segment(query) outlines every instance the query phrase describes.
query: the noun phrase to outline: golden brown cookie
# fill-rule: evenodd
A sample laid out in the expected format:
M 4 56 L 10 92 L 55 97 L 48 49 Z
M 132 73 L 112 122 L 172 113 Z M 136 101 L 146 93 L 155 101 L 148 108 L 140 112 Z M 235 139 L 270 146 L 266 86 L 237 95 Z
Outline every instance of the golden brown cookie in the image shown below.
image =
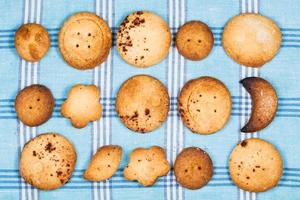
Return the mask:
M 109 53 L 110 49 L 112 45 L 112 34 L 111 30 L 106 22 L 100 17 L 93 13 L 87 12 L 81 12 L 77 13 L 66 20 L 64 24 L 59 33 L 58 42 L 59 49 L 64 59 L 67 63 L 73 67 L 81 70 L 90 69 L 95 67 L 105 61 Z
M 273 20 L 259 14 L 248 13 L 244 14 L 241 14 L 232 18 L 227 24 L 224 29 L 222 40 L 223 47 L 227 54 L 236 62 L 242 65 L 250 67 L 260 67 L 267 62 L 268 62 L 276 55 L 280 48 L 282 38 L 280 29 Z
M 251 116 L 249 120 L 245 126 L 240 130 L 247 133 L 259 131 L 269 125 L 275 117 L 278 103 L 276 91 L 275 90 L 270 83 L 263 79 L 258 77 L 249 77 L 240 81 L 244 88 L 250 93 L 252 101 L 252 109 Z
M 203 59 L 208 56 L 211 51 L 213 47 L 214 41 L 213 35 L 209 27 L 204 23 L 200 21 L 189 21 L 179 28 L 179 29 L 176 35 L 176 46 L 180 54 L 186 58 L 192 60 L 199 60 Z
M 134 131 L 143 133 L 152 131 L 160 126 L 166 119 L 168 114 L 169 108 L 169 96 L 167 90 L 163 84 L 158 80 L 150 76 L 146 75 L 137 75 L 132 77 L 123 83 L 118 92 L 116 100 L 116 110 L 119 116 L 126 127 Z
M 30 184 L 39 189 L 46 190 L 51 190 L 56 189 L 66 184 L 71 177 L 73 172 L 77 157 L 76 152 L 73 146 L 68 139 L 58 134 L 54 133 L 46 133 L 38 136 L 34 138 L 25 144 L 21 154 L 19 166 L 20 174 L 26 182 Z
M 136 180 L 144 186 L 150 186 L 154 184 L 159 177 L 167 175 L 170 169 L 170 165 L 166 158 L 164 149 L 158 146 L 153 146 L 148 149 L 141 148 L 137 148 L 133 150 L 130 156 L 130 159 L 128 164 L 124 170 L 124 175 L 125 179 L 132 181 Z
M 182 120 L 187 127 L 192 131 L 196 133 L 205 134 L 211 134 L 216 132 L 223 128 L 229 119 L 231 112 L 231 97 L 230 93 L 224 84 L 220 81 L 214 78 L 210 77 L 202 77 L 188 81 L 182 89 L 178 101 L 178 106 L 180 115 Z
M 100 92 L 97 86 L 93 85 L 84 85 L 78 84 L 73 86 L 69 92 L 68 96 L 66 100 L 61 107 L 61 113 L 63 117 L 69 118 L 73 126 L 77 128 L 82 128 L 86 126 L 90 122 L 100 119 L 102 112 L 102 106 L 100 103 Z
M 50 46 L 50 38 L 48 33 L 46 29 L 41 25 L 40 24 L 28 23 L 29 24 L 24 24 L 16 31 L 15 36 L 15 46 L 18 53 L 23 59 L 27 61 L 34 62 L 38 61 L 47 53 Z
M 229 163 L 229 169 L 230 175 L 234 183 L 240 188 L 247 191 L 256 192 L 262 192 L 270 189 L 276 186 L 280 179 L 282 175 L 283 167 L 283 163 L 280 154 L 276 148 L 270 143 L 264 140 L 256 138 L 250 138 L 252 139 L 247 139 L 238 144 L 233 150 L 230 156 Z
M 174 166 L 174 173 L 176 177 L 177 182 L 182 186 L 189 189 L 198 189 L 204 186 L 209 182 L 213 175 L 213 165 L 212 161 L 207 153 L 201 149 L 196 147 L 189 147 L 184 149 L 183 149 L 179 155 L 176 158 Z
M 160 62 L 165 58 L 168 53 L 171 43 L 171 34 L 168 26 L 164 20 L 159 16 L 151 12 L 143 11 L 139 11 L 131 14 L 127 16 L 121 24 L 118 31 L 116 44 L 119 52 L 124 61 L 134 66 L 143 68 L 151 66 L 156 64 Z
M 106 145 L 108 146 L 104 146 L 100 147 L 94 155 L 88 166 L 88 167 L 84 173 L 84 178 L 90 181 L 103 181 L 112 177 L 115 173 L 116 172 L 122 157 L 122 149 L 120 146 L 114 145 Z
M 25 125 L 32 126 L 38 126 L 46 122 L 52 115 L 54 109 L 55 103 L 55 101 L 50 90 L 45 86 L 37 84 L 36 84 L 26 87 L 20 91 L 16 97 L 15 101 L 15 105 L 16 113 L 20 121 L 22 121 Z

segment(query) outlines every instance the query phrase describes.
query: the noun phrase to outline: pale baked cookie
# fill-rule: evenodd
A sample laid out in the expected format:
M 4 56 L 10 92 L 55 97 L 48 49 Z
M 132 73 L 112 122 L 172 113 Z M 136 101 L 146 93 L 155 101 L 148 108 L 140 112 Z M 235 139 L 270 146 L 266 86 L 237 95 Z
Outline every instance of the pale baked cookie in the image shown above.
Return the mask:
M 178 101 L 178 107 L 181 118 L 185 125 L 192 131 L 196 133 L 205 134 L 211 134 L 216 132 L 223 128 L 229 119 L 231 112 L 231 106 L 232 106 L 230 93 L 224 84 L 220 81 L 214 78 L 210 77 L 202 77 L 188 81 L 182 89 Z
M 84 85 L 78 84 L 73 86 L 69 92 L 68 96 L 66 100 L 61 107 L 61 113 L 63 117 L 69 118 L 73 126 L 77 128 L 82 128 L 86 126 L 90 122 L 100 119 L 102 112 L 102 106 L 100 103 L 100 92 L 97 86 L 93 85 Z
M 251 96 L 252 102 L 252 107 L 251 116 L 249 120 L 241 130 L 243 132 L 255 132 L 260 130 L 264 128 L 270 124 L 274 118 L 276 114 L 278 103 L 277 95 L 275 90 L 269 82 L 261 78 L 257 77 L 249 77 L 239 81 L 248 92 Z
M 64 24 L 59 33 L 58 39 L 58 43 L 59 49 L 64 59 L 67 63 L 73 67 L 81 70 L 90 69 L 95 67 L 105 61 L 109 53 L 110 49 L 112 45 L 112 34 L 111 30 L 106 22 L 100 17 L 93 13 L 87 12 L 81 12 L 77 13 L 66 20 Z
M 152 131 L 160 126 L 166 119 L 168 114 L 169 108 L 169 96 L 167 90 L 163 84 L 158 80 L 150 76 L 146 75 L 137 75 L 132 77 L 123 83 L 119 90 L 116 100 L 116 111 L 124 124 L 128 128 L 134 131 L 143 133 Z
M 34 138 L 25 144 L 21 154 L 19 166 L 20 174 L 24 179 L 28 183 L 39 189 L 46 190 L 51 190 L 56 189 L 62 186 L 67 183 L 71 176 L 73 172 L 77 157 L 76 152 L 72 144 L 64 137 L 58 134 L 54 133 L 46 133 L 38 136 Z
M 201 149 L 196 147 L 189 147 L 184 149 L 183 149 L 179 155 L 176 158 L 174 166 L 174 173 L 176 177 L 177 182 L 182 186 L 189 189 L 198 189 L 204 186 L 209 182 L 213 175 L 213 165 L 212 161 L 207 153 Z
M 20 91 L 16 97 L 15 102 L 15 108 L 18 119 L 28 126 L 38 126 L 44 123 L 49 120 L 49 119 L 52 115 L 54 109 L 55 103 L 55 101 L 50 90 L 45 86 L 37 84 L 35 84 L 30 86 L 26 87 Z
M 280 179 L 282 175 L 283 167 L 283 162 L 281 158 L 280 154 L 276 148 L 270 143 L 264 140 L 256 138 L 251 138 L 243 141 L 236 146 L 231 153 L 229 161 L 229 169 L 230 175 L 234 183 L 240 188 L 247 191 L 256 192 L 262 192 L 270 189 L 276 186 Z
M 171 43 L 171 34 L 168 26 L 162 18 L 155 14 L 150 12 L 144 11 L 139 11 L 131 14 L 127 16 L 121 24 L 118 31 L 117 36 L 117 43 L 116 41 L 117 48 L 121 56 L 127 63 L 137 67 L 145 68 L 156 64 L 160 62 L 165 58 L 168 53 Z
M 28 23 L 29 24 L 24 24 L 16 31 L 15 36 L 15 46 L 18 53 L 23 59 L 27 61 L 34 62 L 38 61 L 47 53 L 50 46 L 50 38 L 48 33 L 46 29 L 41 25 L 40 24 Z
M 150 186 L 154 184 L 159 177 L 167 175 L 170 169 L 170 165 L 166 158 L 164 149 L 158 146 L 153 146 L 148 149 L 141 148 L 137 148 L 133 150 L 130 156 L 130 159 L 128 164 L 124 170 L 124 175 L 125 179 L 132 181 L 136 180 L 144 186 Z
M 122 156 L 122 149 L 120 146 L 114 145 L 106 145 L 108 146 L 104 146 L 100 147 L 94 155 L 88 166 L 88 167 L 84 173 L 84 178 L 90 181 L 103 181 L 112 177 L 115 173 L 116 172 L 121 160 Z
M 232 18 L 227 24 L 224 29 L 222 40 L 223 47 L 227 54 L 236 62 L 242 65 L 253 67 L 260 67 L 264 64 L 272 59 L 276 55 L 280 48 L 282 38 L 280 29 L 275 22 L 268 18 L 264 16 L 257 14 L 249 13 L 241 14 Z
M 180 54 L 186 58 L 192 60 L 199 60 L 203 59 L 207 57 L 211 51 L 213 47 L 214 41 L 213 35 L 209 27 L 204 23 L 200 21 L 189 21 L 179 28 L 179 29 L 176 35 L 176 46 Z

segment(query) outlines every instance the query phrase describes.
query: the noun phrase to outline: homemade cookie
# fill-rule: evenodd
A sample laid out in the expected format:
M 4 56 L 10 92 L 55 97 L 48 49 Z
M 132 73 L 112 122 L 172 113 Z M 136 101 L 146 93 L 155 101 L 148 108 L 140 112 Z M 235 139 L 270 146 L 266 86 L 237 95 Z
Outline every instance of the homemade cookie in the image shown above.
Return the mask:
M 283 168 L 283 163 L 280 155 L 277 149 L 270 143 L 261 139 L 255 138 L 251 138 L 243 141 L 234 148 L 230 156 L 229 163 L 229 169 L 230 175 L 234 183 L 240 188 L 247 191 L 256 192 L 262 192 L 270 189 L 276 186 L 280 179 L 282 174 Z
M 151 66 L 156 64 L 160 62 L 165 58 L 168 53 L 171 43 L 171 33 L 167 24 L 162 18 L 155 14 L 150 12 L 143 11 L 139 11 L 131 14 L 127 16 L 121 24 L 117 33 L 117 48 L 123 60 L 132 65 L 143 68 Z
M 174 172 L 177 182 L 182 186 L 189 189 L 198 189 L 204 186 L 209 182 L 213 175 L 213 165 L 212 161 L 207 153 L 201 149 L 196 147 L 190 147 L 183 149 L 179 155 L 176 158 L 174 166 Z
M 199 60 L 203 59 L 208 56 L 211 51 L 213 47 L 214 41 L 213 35 L 211 31 L 208 26 L 204 23 L 200 21 L 191 21 L 184 24 L 184 25 L 180 27 L 176 35 L 176 46 L 180 54 L 186 58 L 192 60 Z
M 32 139 L 24 145 L 24 147 L 21 153 L 20 162 L 19 164 L 20 174 L 24 179 L 28 183 L 39 189 L 46 190 L 51 190 L 56 189 L 62 186 L 67 183 L 71 176 L 73 172 L 76 161 L 76 152 L 72 144 L 64 137 L 58 134 L 54 133 L 46 133 L 38 136 Z
M 39 61 L 47 52 L 50 46 L 50 38 L 48 33 L 46 29 L 41 25 L 39 24 L 29 23 L 27 24 L 23 24 L 17 31 L 16 30 L 14 42 L 15 40 L 15 46 L 18 53 L 23 59 L 27 61 L 34 62 Z
M 160 126 L 166 119 L 168 114 L 169 108 L 169 96 L 167 90 L 163 84 L 158 80 L 150 76 L 146 75 L 137 75 L 132 77 L 123 83 L 118 92 L 116 100 L 116 111 L 124 124 L 128 128 L 134 131 L 143 133 L 152 131 Z
M 88 166 L 88 167 L 84 173 L 84 178 L 90 181 L 103 181 L 112 177 L 117 170 L 118 167 L 122 157 L 122 149 L 120 146 L 114 145 L 108 145 L 106 146 L 100 147 L 94 155 Z
M 20 91 L 16 97 L 15 102 L 15 107 L 16 113 L 20 121 L 22 121 L 25 125 L 32 126 L 37 126 L 42 124 L 46 122 L 52 115 L 54 109 L 55 103 L 55 101 L 50 90 L 45 86 L 37 84 L 35 84 L 30 86 L 26 87 Z
M 210 77 L 202 77 L 188 81 L 182 89 L 178 101 L 178 107 L 181 118 L 186 126 L 193 132 L 203 134 L 211 134 L 218 131 L 224 127 L 230 117 L 231 111 L 231 97 L 229 92 L 225 85 L 220 81 L 214 78 Z
M 86 126 L 90 122 L 100 119 L 102 112 L 102 106 L 100 103 L 100 93 L 98 87 L 94 85 L 84 85 L 78 84 L 73 86 L 69 92 L 68 96 L 66 100 L 61 107 L 61 113 L 63 117 L 69 118 L 73 126 L 77 128 L 82 128 Z
M 227 24 L 224 29 L 222 40 L 223 47 L 227 54 L 236 62 L 242 65 L 253 67 L 260 67 L 264 64 L 272 59 L 276 55 L 280 48 L 282 38 L 280 29 L 275 22 L 268 18 L 264 16 L 257 14 L 249 13 L 241 14 L 232 18 Z
M 158 146 L 153 146 L 148 149 L 141 148 L 137 148 L 132 151 L 129 162 L 124 171 L 124 175 L 125 179 L 132 181 L 136 180 L 144 186 L 150 186 L 154 184 L 159 177 L 167 175 L 170 169 L 170 164 L 166 159 L 165 150 Z
M 93 13 L 87 12 L 80 12 L 82 13 L 77 13 L 66 20 L 64 24 L 59 33 L 58 39 L 58 43 L 59 49 L 64 59 L 67 63 L 73 67 L 81 70 L 90 69 L 95 67 L 105 61 L 109 53 L 110 49 L 112 45 L 112 34 L 111 30 L 106 22 L 100 17 Z
M 274 118 L 276 114 L 278 102 L 276 92 L 270 83 L 263 79 L 258 77 L 249 77 L 239 81 L 248 92 L 251 96 L 252 102 L 252 109 L 251 116 L 249 120 L 245 126 L 240 130 L 247 133 L 259 131 L 267 126 L 271 123 Z

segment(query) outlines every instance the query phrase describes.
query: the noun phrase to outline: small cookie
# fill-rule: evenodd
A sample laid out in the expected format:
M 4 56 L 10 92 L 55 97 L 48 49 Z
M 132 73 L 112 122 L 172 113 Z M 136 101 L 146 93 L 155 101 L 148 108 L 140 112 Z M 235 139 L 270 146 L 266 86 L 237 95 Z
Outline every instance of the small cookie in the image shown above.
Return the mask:
M 260 130 L 264 128 L 270 124 L 274 118 L 276 114 L 278 104 L 277 95 L 275 90 L 269 82 L 261 78 L 257 77 L 249 77 L 239 81 L 248 92 L 251 96 L 252 102 L 252 107 L 251 116 L 249 120 L 245 126 L 240 130 L 247 133 L 251 132 L 255 132 Z
M 116 44 L 119 52 L 124 61 L 134 66 L 144 68 L 154 65 L 160 62 L 167 56 L 171 43 L 171 33 L 168 26 L 164 20 L 159 16 L 151 12 L 142 11 L 138 11 L 131 14 L 127 16 L 121 24 L 117 33 L 117 39 Z
M 55 103 L 55 101 L 50 90 L 45 86 L 37 84 L 36 84 L 26 87 L 20 91 L 16 97 L 15 102 L 15 107 L 16 113 L 20 121 L 22 121 L 25 125 L 32 126 L 38 126 L 44 123 L 49 120 L 49 119 L 52 115 L 54 109 Z
M 224 84 L 220 81 L 214 78 L 210 77 L 201 77 L 196 79 L 191 80 L 185 84 L 181 91 L 178 101 L 178 105 L 179 111 L 181 118 L 186 126 L 192 131 L 196 133 L 205 134 L 211 134 L 216 132 L 223 128 L 229 119 L 231 112 L 231 97 L 230 93 Z
M 180 27 L 176 35 L 176 46 L 180 54 L 186 58 L 192 60 L 201 60 L 208 56 L 211 51 L 213 47 L 214 41 L 213 35 L 209 27 L 204 23 L 200 21 L 191 21 L 184 24 L 184 25 Z
M 204 186 L 209 182 L 213 175 L 213 165 L 212 161 L 210 157 L 206 152 L 199 148 L 195 147 L 190 147 L 183 149 L 179 155 L 176 158 L 174 166 L 174 172 L 176 179 L 177 182 L 182 186 L 189 189 L 198 189 Z
M 54 133 L 46 133 L 38 136 L 32 139 L 24 145 L 24 147 L 21 153 L 20 162 L 19 164 L 20 174 L 24 179 L 28 183 L 39 189 L 46 190 L 51 190 L 56 189 L 66 184 L 71 177 L 73 172 L 77 157 L 76 152 L 72 144 L 66 138 L 61 135 Z
M 77 128 L 82 128 L 86 126 L 90 122 L 100 119 L 102 112 L 102 106 L 99 101 L 100 93 L 98 87 L 94 85 L 84 85 L 78 84 L 73 86 L 69 92 L 68 96 L 66 100 L 61 107 L 61 113 L 64 118 L 69 118 L 73 126 Z
M 256 138 L 251 138 L 243 141 L 236 146 L 231 153 L 229 161 L 229 169 L 230 175 L 234 183 L 240 188 L 247 191 L 256 192 L 262 192 L 270 189 L 276 186 L 280 179 L 282 175 L 283 167 L 283 163 L 280 154 L 276 148 L 270 143 L 264 140 Z
M 106 145 L 108 146 L 104 146 L 100 147 L 94 155 L 88 166 L 88 167 L 84 173 L 84 178 L 90 181 L 103 181 L 112 177 L 115 173 L 116 172 L 122 157 L 122 149 L 120 146 L 114 145 Z
M 64 59 L 68 64 L 77 69 L 81 70 L 90 69 L 95 67 L 105 61 L 109 53 L 110 49 L 112 45 L 112 34 L 111 30 L 106 22 L 100 17 L 93 13 L 87 12 L 81 12 L 77 13 L 66 20 L 64 24 L 59 33 L 58 39 L 58 43 L 59 49 Z
M 223 47 L 227 54 L 236 62 L 242 65 L 250 67 L 260 67 L 264 64 L 268 62 L 276 55 L 280 48 L 282 38 L 280 29 L 275 22 L 268 18 L 264 16 L 257 14 L 249 13 L 241 14 L 232 18 L 227 24 L 224 29 L 222 40 Z
M 166 119 L 168 114 L 169 108 L 169 96 L 167 90 L 163 84 L 158 80 L 150 76 L 146 75 L 137 75 L 132 77 L 123 83 L 119 90 L 116 100 L 116 111 L 124 124 L 128 128 L 134 131 L 143 133 L 152 131 L 160 126 Z
M 170 165 L 166 158 L 164 149 L 158 146 L 153 146 L 148 149 L 141 148 L 137 148 L 133 150 L 130 156 L 130 159 L 128 164 L 124 170 L 124 175 L 125 179 L 132 181 L 136 180 L 144 186 L 150 186 L 154 184 L 159 177 L 167 175 L 170 169 Z
M 50 46 L 50 38 L 48 33 L 46 29 L 41 25 L 40 24 L 28 23 L 29 24 L 24 24 L 16 31 L 15 36 L 15 46 L 18 53 L 23 59 L 27 61 L 34 62 L 41 60 L 42 57 L 47 53 Z

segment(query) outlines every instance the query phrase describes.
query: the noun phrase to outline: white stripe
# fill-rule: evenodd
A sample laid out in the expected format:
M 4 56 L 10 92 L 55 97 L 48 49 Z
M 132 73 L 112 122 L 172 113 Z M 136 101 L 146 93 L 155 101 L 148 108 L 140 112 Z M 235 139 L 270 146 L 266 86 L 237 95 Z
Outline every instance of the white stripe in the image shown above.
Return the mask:
M 248 0 L 248 12 L 251 13 L 252 11 L 252 4 L 251 0 Z
M 245 13 L 246 11 L 246 6 L 244 5 L 246 5 L 245 1 L 247 0 L 242 0 L 242 13 Z
M 30 18 L 30 22 L 33 23 L 35 22 L 34 18 L 35 12 L 35 0 L 31 0 L 31 9 L 30 7 L 31 11 Z
M 41 14 L 41 0 L 37 0 L 37 16 L 36 23 L 38 23 L 39 24 L 41 20 L 41 16 L 40 18 Z
M 29 0 L 25 0 L 25 4 L 24 17 L 24 24 L 28 23 L 29 9 L 28 10 L 29 4 Z
M 254 0 L 254 13 L 258 13 L 258 0 Z

